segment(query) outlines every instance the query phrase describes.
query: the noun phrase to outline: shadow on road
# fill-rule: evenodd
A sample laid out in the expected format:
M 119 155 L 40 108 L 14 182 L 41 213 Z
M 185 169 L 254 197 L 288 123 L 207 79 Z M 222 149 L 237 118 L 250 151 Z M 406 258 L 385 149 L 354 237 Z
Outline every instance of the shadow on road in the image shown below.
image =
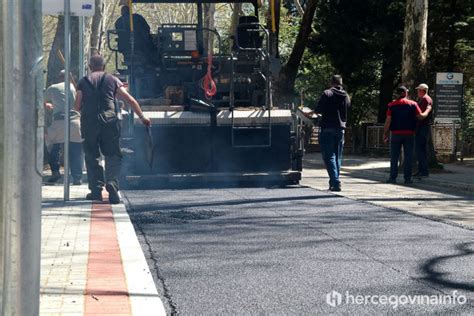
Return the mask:
M 464 282 L 458 282 L 449 278 L 449 273 L 445 272 L 442 272 L 440 266 L 447 261 L 451 261 L 463 257 L 471 257 L 471 263 L 474 263 L 474 250 L 471 248 L 474 247 L 474 242 L 467 242 L 456 245 L 456 249 L 459 253 L 452 255 L 440 256 L 432 258 L 428 260 L 423 264 L 422 263 L 421 269 L 426 275 L 423 279 L 435 284 L 450 288 L 455 289 L 470 291 L 474 291 L 474 283 Z

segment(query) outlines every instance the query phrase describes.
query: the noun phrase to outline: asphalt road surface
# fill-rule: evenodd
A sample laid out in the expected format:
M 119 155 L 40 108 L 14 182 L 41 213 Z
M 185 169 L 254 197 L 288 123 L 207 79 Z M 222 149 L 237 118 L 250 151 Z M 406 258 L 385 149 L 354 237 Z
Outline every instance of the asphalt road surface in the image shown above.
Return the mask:
M 474 231 L 419 217 L 403 212 L 359 202 L 305 187 L 288 188 L 246 188 L 124 191 L 126 203 L 159 292 L 168 312 L 186 315 L 243 314 L 351 314 L 355 315 L 431 313 L 448 314 L 474 314 Z

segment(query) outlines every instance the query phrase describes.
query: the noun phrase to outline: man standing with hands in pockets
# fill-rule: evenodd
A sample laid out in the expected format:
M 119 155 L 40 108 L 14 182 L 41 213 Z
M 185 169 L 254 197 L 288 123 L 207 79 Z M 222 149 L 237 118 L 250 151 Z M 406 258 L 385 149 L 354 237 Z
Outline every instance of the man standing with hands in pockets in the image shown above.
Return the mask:
M 323 92 L 314 111 L 322 116 L 320 125 L 321 129 L 319 140 L 323 160 L 329 176 L 329 190 L 338 192 L 341 191 L 341 183 L 339 178 L 342 161 L 344 142 L 344 136 L 348 117 L 348 113 L 351 103 L 349 96 L 343 87 L 342 77 L 339 75 L 334 75 L 331 79 L 331 87 Z

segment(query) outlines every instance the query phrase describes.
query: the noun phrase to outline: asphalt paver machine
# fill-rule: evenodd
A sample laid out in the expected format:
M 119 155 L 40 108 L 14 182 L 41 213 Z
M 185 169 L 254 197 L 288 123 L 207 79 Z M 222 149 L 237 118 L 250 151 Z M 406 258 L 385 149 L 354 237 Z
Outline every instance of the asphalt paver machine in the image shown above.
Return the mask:
M 139 120 L 130 116 L 122 141 L 124 149 L 123 180 L 129 185 L 148 183 L 161 184 L 178 182 L 219 183 L 262 183 L 297 184 L 301 178 L 302 145 L 297 118 L 291 106 L 277 105 L 273 97 L 272 81 L 280 65 L 277 51 L 280 1 L 272 0 L 262 6 L 261 0 L 132 0 L 128 22 L 131 26 L 108 31 L 108 47 L 116 53 L 117 71 L 128 80 L 131 92 L 137 97 L 146 116 L 152 120 L 152 128 L 147 128 L 140 124 Z M 148 30 L 133 12 L 135 3 L 188 3 L 194 5 L 197 15 L 197 24 L 159 24 L 158 30 Z M 238 3 L 245 3 L 252 8 L 252 14 L 239 17 L 234 33 L 224 40 L 217 30 L 205 28 L 205 5 L 211 3 Z M 264 7 L 269 9 L 263 24 L 260 20 L 259 13 Z

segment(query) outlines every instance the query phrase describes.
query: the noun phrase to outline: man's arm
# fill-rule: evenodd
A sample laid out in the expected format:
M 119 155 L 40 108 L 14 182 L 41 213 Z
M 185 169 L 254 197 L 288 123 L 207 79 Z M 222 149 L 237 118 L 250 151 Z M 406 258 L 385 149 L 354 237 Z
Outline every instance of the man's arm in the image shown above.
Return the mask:
M 74 105 L 74 110 L 78 112 L 82 111 L 81 110 L 82 96 L 82 92 L 81 90 L 77 90 L 76 93 L 76 97 Z
M 421 113 L 421 111 L 417 105 L 418 109 L 417 110 L 417 114 L 416 116 L 418 120 L 423 120 L 428 116 L 432 109 L 432 106 L 430 105 L 428 105 L 425 111 Z
M 51 93 L 51 89 L 49 88 L 45 91 L 44 96 L 44 107 L 48 110 L 52 110 L 54 109 L 54 105 L 52 103 Z
M 314 110 L 315 113 L 319 113 L 319 114 L 323 113 L 326 102 L 327 97 L 325 93 L 323 93 L 320 98 L 317 105 L 316 106 Z
M 133 110 L 138 116 L 141 120 L 144 125 L 149 126 L 151 125 L 151 121 L 147 118 L 144 115 L 138 103 L 134 97 L 129 94 L 125 87 L 122 86 L 118 88 L 117 93 L 118 97 L 130 105 Z
M 392 118 L 389 114 L 386 118 L 385 124 L 384 127 L 384 132 L 383 137 L 384 139 L 384 143 L 387 144 L 389 139 L 390 126 L 391 124 Z

